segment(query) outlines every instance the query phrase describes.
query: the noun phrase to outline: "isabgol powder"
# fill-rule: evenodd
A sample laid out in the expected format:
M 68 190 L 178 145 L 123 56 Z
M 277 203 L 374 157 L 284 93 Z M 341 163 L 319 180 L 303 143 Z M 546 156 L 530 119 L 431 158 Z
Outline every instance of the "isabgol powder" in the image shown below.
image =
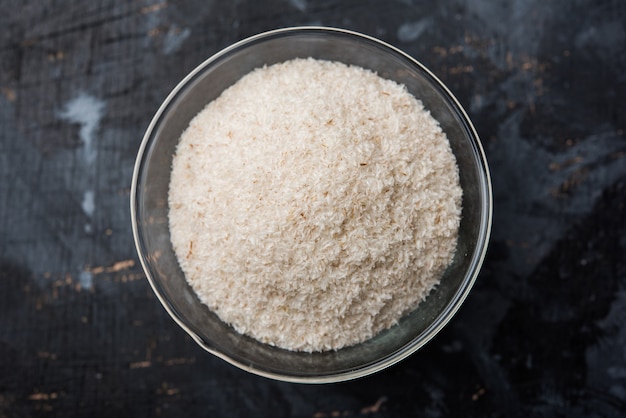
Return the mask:
M 305 351 L 332 350 L 359 343 L 396 324 L 401 317 L 415 308 L 438 282 L 454 255 L 460 219 L 461 195 L 457 165 L 444 132 L 422 104 L 402 86 L 362 68 L 312 59 L 298 59 L 254 70 L 224 92 L 195 117 L 181 137 L 173 163 L 169 195 L 169 219 L 172 243 L 184 275 L 201 300 L 225 322 L 259 341 L 292 350 Z

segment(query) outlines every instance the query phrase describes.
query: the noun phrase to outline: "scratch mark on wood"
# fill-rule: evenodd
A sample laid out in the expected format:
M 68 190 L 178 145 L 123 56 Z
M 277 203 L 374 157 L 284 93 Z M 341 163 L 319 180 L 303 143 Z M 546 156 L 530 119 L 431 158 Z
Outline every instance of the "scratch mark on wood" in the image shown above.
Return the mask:
M 571 158 L 561 163 L 553 162 L 549 164 L 549 170 L 553 172 L 562 170 L 563 169 L 568 168 L 574 165 L 581 163 L 584 159 L 580 156 L 576 156 L 576 157 Z
M 376 413 L 380 411 L 382 405 L 387 401 L 387 397 L 383 396 L 377 400 L 375 404 L 361 409 L 361 414 L 369 414 Z
M 156 394 L 170 396 L 176 395 L 176 394 L 180 393 L 180 389 L 175 387 L 170 386 L 165 382 L 163 382 L 160 388 L 156 389 Z
M 65 57 L 65 53 L 62 51 L 55 51 L 57 52 L 52 52 L 48 54 L 48 60 L 52 62 L 63 60 Z
M 125 274 L 120 277 L 119 276 L 115 278 L 114 279 L 115 282 L 120 282 L 125 283 L 134 281 L 139 280 L 143 280 L 145 277 L 141 274 Z
M 116 262 L 112 265 L 108 267 L 100 266 L 94 267 L 88 270 L 92 273 L 95 274 L 108 273 L 117 272 L 131 268 L 135 265 L 135 261 L 131 259 L 127 259 L 129 260 L 124 260 Z
M 114 263 L 112 267 L 106 271 L 116 272 L 133 267 L 135 265 L 135 261 L 132 259 L 127 259 L 129 260 L 125 260 Z
M 159 27 L 157 27 L 152 29 L 148 32 L 148 36 L 150 37 L 154 37 L 159 35 L 164 32 L 164 29 Z
M 476 401 L 482 396 L 486 393 L 486 389 L 481 387 L 480 389 L 471 396 L 472 401 Z
M 28 399 L 31 400 L 36 401 L 40 401 L 53 400 L 58 398 L 58 394 L 55 392 L 51 392 L 53 393 L 34 393 L 30 395 L 29 395 Z
M 167 2 L 163 1 L 165 2 L 158 3 L 148 6 L 146 6 L 140 9 L 140 13 L 142 14 L 146 14 L 158 11 L 167 7 L 169 7 L 168 6 Z
M 449 68 L 449 74 L 454 75 L 456 75 L 464 73 L 472 73 L 474 69 L 473 66 L 469 65 L 461 65 Z
M 146 361 L 133 362 L 129 364 L 129 368 L 131 369 L 146 368 L 150 367 L 152 365 L 151 361 Z
M 173 358 L 165 361 L 164 364 L 167 366 L 171 366 L 187 364 L 191 364 L 195 363 L 195 357 L 187 358 L 181 357 L 183 358 Z

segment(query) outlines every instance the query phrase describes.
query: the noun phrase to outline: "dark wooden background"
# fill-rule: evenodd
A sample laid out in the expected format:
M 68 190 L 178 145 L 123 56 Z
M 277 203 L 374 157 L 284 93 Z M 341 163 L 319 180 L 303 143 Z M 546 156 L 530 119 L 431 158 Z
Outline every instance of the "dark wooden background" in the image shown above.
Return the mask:
M 143 0 L 0 0 L 0 417 L 73 416 L 376 417 L 513 417 L 619 417 L 626 412 L 626 5 L 623 0 L 444 0 L 440 1 L 288 0 L 257 1 Z M 492 170 L 495 199 L 494 227 L 488 258 L 471 296 L 450 325 L 422 351 L 384 372 L 352 382 L 321 386 L 287 384 L 249 375 L 202 351 L 167 315 L 150 289 L 137 260 L 130 230 L 129 193 L 133 164 L 144 130 L 163 99 L 184 75 L 218 50 L 249 35 L 280 27 L 311 24 L 343 27 L 376 36 L 410 53 L 437 74 L 462 101 L 481 135 Z

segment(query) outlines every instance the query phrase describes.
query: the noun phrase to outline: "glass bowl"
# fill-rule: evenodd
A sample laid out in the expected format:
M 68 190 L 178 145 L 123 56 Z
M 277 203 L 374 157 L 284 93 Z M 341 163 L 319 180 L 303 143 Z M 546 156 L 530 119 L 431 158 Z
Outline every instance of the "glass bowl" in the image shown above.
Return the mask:
M 201 64 L 182 80 L 164 101 L 148 127 L 139 150 L 132 180 L 131 199 L 132 227 L 138 255 L 149 282 L 158 298 L 172 318 L 204 349 L 234 365 L 252 373 L 284 381 L 313 383 L 336 382 L 364 376 L 386 368 L 412 354 L 434 337 L 452 317 L 468 294 L 477 276 L 485 254 L 491 226 L 492 196 L 488 167 L 480 141 L 466 113 L 448 89 L 424 66 L 403 52 L 374 38 L 346 30 L 320 27 L 298 27 L 270 31 L 239 42 L 221 51 Z M 223 322 L 200 301 L 185 279 L 172 248 L 168 226 L 168 189 L 172 159 L 180 136 L 191 120 L 202 108 L 248 72 L 258 67 L 285 61 L 296 57 L 332 60 L 369 69 L 383 77 L 405 85 L 412 94 L 420 99 L 446 132 L 459 167 L 461 186 L 463 190 L 462 213 L 457 250 L 452 263 L 433 292 L 410 314 L 406 316 L 395 326 L 362 343 L 335 351 L 309 353 L 288 351 L 265 344 L 240 334 Z

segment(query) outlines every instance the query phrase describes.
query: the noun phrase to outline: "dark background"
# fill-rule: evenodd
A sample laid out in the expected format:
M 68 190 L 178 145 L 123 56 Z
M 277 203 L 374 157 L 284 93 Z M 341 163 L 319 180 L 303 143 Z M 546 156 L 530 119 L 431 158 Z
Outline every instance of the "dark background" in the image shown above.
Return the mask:
M 572 0 L 321 1 L 307 0 L 238 1 L 100 0 L 94 1 L 0 0 L 0 417 L 85 416 L 366 417 L 514 417 L 624 417 L 626 405 L 626 1 Z M 450 325 L 423 350 L 384 372 L 352 382 L 320 386 L 281 383 L 247 374 L 204 352 L 168 316 L 152 292 L 137 261 L 130 228 L 129 193 L 134 159 L 147 124 L 166 95 L 191 69 L 222 48 L 249 35 L 280 27 L 312 24 L 348 28 L 380 38 L 415 56 L 441 78 L 465 106 L 483 141 L 493 177 L 495 212 L 489 253 L 473 292 Z

